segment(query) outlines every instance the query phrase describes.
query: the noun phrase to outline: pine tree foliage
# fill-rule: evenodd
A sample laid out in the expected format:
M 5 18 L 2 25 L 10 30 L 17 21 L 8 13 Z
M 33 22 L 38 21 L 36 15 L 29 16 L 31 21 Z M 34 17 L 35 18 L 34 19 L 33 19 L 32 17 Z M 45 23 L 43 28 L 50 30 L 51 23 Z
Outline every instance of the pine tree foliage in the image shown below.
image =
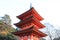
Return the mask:
M 16 40 L 15 36 L 12 34 L 10 33 L 16 31 L 12 26 L 10 23 L 11 23 L 11 20 L 9 16 L 7 15 L 6 15 L 1 19 L 0 20 L 0 40 Z M 4 20 L 3 21 L 3 19 L 4 19 Z

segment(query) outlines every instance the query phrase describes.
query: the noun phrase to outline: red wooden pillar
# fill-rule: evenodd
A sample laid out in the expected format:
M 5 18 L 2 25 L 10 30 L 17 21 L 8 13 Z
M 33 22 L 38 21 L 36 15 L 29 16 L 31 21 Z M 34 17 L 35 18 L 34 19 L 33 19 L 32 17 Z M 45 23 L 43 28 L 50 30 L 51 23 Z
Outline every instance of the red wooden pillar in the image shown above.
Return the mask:
M 32 38 L 35 40 L 37 40 L 37 37 L 35 36 Z
M 19 40 L 23 40 L 23 36 L 19 38 L 21 39 Z
M 37 36 L 37 40 L 41 40 L 38 38 Z
M 24 40 L 28 40 L 28 36 L 24 36 L 23 39 Z
M 33 35 L 30 35 L 30 40 L 33 40 Z

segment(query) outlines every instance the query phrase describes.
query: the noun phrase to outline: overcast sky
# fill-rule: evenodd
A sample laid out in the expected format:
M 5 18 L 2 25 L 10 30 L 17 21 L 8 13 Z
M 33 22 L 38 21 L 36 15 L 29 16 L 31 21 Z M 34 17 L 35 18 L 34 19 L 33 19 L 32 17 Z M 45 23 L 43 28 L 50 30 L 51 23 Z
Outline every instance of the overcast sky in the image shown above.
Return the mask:
M 30 9 L 30 3 L 32 3 L 32 5 L 35 9 L 44 19 L 45 20 L 41 22 L 48 22 L 54 25 L 56 25 L 60 26 L 60 0 L 0 0 L 0 17 L 5 15 L 6 14 L 10 15 L 10 16 L 12 20 L 12 24 L 19 22 L 17 21 L 19 20 L 15 17 L 21 14 Z

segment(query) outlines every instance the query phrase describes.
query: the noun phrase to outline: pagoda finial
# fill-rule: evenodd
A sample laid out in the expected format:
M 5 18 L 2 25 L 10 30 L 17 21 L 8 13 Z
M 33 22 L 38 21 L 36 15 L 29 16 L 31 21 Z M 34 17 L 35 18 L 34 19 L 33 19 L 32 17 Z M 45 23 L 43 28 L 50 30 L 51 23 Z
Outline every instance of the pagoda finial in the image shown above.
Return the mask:
M 32 3 L 30 3 L 30 10 L 32 7 Z

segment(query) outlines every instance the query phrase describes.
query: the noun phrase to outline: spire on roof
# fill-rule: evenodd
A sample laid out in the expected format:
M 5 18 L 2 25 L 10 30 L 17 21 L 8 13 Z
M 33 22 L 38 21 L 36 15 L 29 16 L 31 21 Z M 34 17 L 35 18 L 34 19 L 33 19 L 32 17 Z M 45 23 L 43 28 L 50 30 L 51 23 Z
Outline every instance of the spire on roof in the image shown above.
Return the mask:
M 30 3 L 30 10 L 32 7 L 32 3 Z

